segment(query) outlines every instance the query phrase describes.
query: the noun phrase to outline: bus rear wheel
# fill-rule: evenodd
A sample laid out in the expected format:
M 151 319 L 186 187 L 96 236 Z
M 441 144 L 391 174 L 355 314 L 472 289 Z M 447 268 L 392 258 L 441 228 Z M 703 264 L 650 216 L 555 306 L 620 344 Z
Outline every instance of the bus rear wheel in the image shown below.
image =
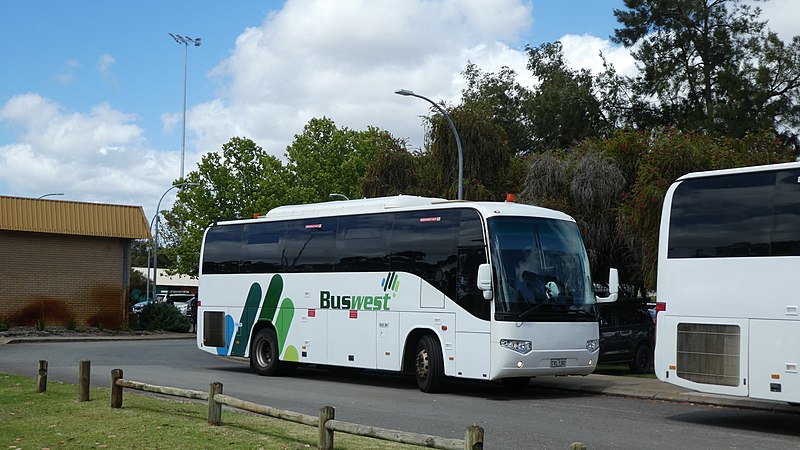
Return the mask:
M 415 365 L 416 380 L 419 388 L 422 392 L 431 393 L 440 392 L 444 384 L 444 365 L 442 355 L 441 345 L 436 337 L 425 335 L 418 341 Z
M 258 331 L 252 341 L 250 355 L 250 363 L 251 369 L 260 375 L 264 375 L 269 376 L 277 374 L 279 369 L 278 350 L 277 336 L 274 330 L 270 328 L 265 328 Z

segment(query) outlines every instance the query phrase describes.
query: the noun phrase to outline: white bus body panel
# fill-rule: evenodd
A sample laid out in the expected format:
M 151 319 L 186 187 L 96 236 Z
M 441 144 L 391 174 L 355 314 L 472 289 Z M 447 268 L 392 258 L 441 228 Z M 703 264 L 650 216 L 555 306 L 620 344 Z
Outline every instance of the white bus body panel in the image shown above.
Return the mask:
M 800 376 L 797 371 L 800 360 L 800 322 L 793 320 L 751 320 L 750 325 L 751 335 L 750 356 L 750 396 L 754 398 L 781 401 L 800 402 Z M 759 349 L 768 349 L 768 351 L 759 351 Z

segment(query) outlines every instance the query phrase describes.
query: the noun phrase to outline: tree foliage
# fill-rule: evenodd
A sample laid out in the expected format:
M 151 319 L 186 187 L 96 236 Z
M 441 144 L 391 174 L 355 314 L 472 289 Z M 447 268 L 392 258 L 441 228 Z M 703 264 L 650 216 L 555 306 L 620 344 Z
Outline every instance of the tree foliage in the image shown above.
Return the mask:
M 462 145 L 464 199 L 475 200 L 499 200 L 506 190 L 506 174 L 510 166 L 511 156 L 505 131 L 499 122 L 493 121 L 489 105 L 478 102 L 467 102 L 450 110 L 449 114 L 458 131 Z M 431 190 L 447 198 L 456 198 L 458 181 L 458 155 L 454 132 L 443 115 L 437 114 L 430 117 L 429 155 L 434 171 Z
M 184 181 L 195 185 L 184 186 L 179 192 L 171 210 L 163 212 L 167 222 L 164 232 L 165 240 L 169 245 L 165 252 L 173 255 L 176 262 L 173 271 L 197 276 L 202 235 L 208 225 L 221 218 L 245 218 L 264 213 L 273 207 L 284 204 L 298 194 L 292 182 L 292 176 L 277 158 L 268 154 L 251 140 L 246 138 L 235 137 L 223 145 L 221 153 L 208 153 L 203 157 L 196 170 L 189 173 Z
M 528 68 L 539 83 L 530 95 L 523 108 L 533 137 L 533 149 L 539 151 L 568 148 L 587 138 L 601 135 L 610 125 L 603 111 L 603 104 L 595 92 L 595 77 L 587 69 L 575 70 L 569 68 L 564 57 L 560 41 L 527 48 L 529 56 Z
M 632 83 L 633 97 L 629 117 L 631 122 L 641 127 L 672 125 L 686 131 L 703 130 L 740 138 L 767 129 L 788 135 L 787 130 L 797 126 L 800 116 L 798 101 L 800 89 L 800 36 L 789 44 L 784 43 L 759 20 L 760 9 L 747 2 L 736 0 L 625 0 L 626 9 L 613 11 L 622 27 L 615 30 L 614 41 L 635 49 L 633 53 L 641 73 Z
M 332 192 L 352 198 L 358 197 L 368 167 L 378 154 L 399 145 L 388 132 L 373 128 L 363 131 L 354 131 L 337 127 L 331 119 L 312 119 L 287 149 L 287 165 L 267 152 L 250 139 L 235 137 L 222 146 L 222 153 L 208 153 L 203 157 L 196 170 L 189 173 L 184 181 L 190 184 L 181 189 L 171 210 L 164 213 L 167 222 L 164 232 L 164 241 L 170 245 L 163 251 L 175 261 L 172 271 L 196 276 L 198 272 L 199 256 L 203 232 L 210 224 L 219 219 L 246 218 L 264 214 L 272 208 L 283 205 L 328 201 Z
M 617 231 L 615 210 L 620 205 L 625 184 L 624 176 L 611 158 L 596 150 L 587 147 L 575 149 L 569 152 L 561 151 L 548 151 L 531 157 L 528 173 L 520 200 L 527 203 L 563 211 L 573 216 L 581 231 L 588 251 L 594 279 L 606 279 L 609 267 L 613 266 L 620 251 L 620 238 Z
M 355 199 L 359 194 L 359 187 L 368 167 L 378 152 L 396 145 L 392 137 L 387 132 L 371 127 L 364 131 L 356 131 L 345 128 L 338 128 L 330 118 L 314 118 L 309 121 L 301 134 L 296 135 L 294 141 L 287 149 L 288 164 L 287 168 L 294 177 L 304 203 L 328 200 L 330 194 L 341 194 Z

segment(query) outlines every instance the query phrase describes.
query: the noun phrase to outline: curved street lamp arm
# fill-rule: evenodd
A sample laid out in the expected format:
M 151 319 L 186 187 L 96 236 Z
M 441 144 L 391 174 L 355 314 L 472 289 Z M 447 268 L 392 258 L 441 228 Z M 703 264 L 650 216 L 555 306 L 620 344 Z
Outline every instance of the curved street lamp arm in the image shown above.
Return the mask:
M 451 118 L 444 108 L 432 100 L 422 95 L 418 94 L 406 89 L 402 89 L 395 91 L 396 94 L 404 96 L 413 96 L 424 100 L 428 102 L 444 116 L 448 122 L 454 135 L 456 142 L 458 154 L 458 188 L 457 199 L 462 201 L 463 197 L 463 152 L 460 137 L 454 124 Z

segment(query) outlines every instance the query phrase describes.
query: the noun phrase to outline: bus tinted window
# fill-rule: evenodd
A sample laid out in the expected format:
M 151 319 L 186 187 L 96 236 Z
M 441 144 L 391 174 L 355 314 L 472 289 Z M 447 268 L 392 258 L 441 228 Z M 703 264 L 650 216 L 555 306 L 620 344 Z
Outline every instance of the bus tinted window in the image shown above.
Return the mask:
M 240 253 L 240 248 L 243 226 L 239 225 L 229 225 L 227 226 L 213 226 L 207 232 L 204 251 L 202 271 L 206 274 L 221 274 L 238 273 L 239 269 Z
M 462 210 L 458 238 L 457 287 L 457 295 L 456 302 L 467 311 L 476 317 L 486 320 L 490 320 L 490 302 L 483 298 L 483 293 L 477 287 L 477 276 L 478 266 L 487 261 L 483 230 L 481 224 L 481 218 L 475 210 L 466 209 Z
M 337 218 L 322 218 L 318 219 L 307 219 L 290 222 L 285 246 L 284 271 L 289 272 L 330 272 L 334 270 L 335 264 L 335 249 L 337 222 Z
M 283 271 L 281 258 L 283 251 L 284 240 L 286 229 L 286 224 L 282 222 L 262 222 L 245 225 L 242 252 L 242 259 L 240 269 L 241 273 L 279 273 Z
M 737 257 L 770 255 L 773 197 L 775 182 L 775 172 L 755 172 L 750 173 L 686 180 L 678 186 L 673 196 L 668 251 L 668 258 Z
M 407 272 L 417 275 L 450 297 L 455 299 L 457 247 L 461 210 L 433 210 L 417 212 L 396 213 L 392 239 L 391 270 Z
M 356 272 L 389 271 L 390 240 L 394 214 L 372 214 L 374 215 L 344 216 L 339 219 L 336 249 L 338 263 L 337 272 Z
M 772 255 L 777 256 L 800 256 L 800 170 L 785 170 L 777 173 L 774 205 L 773 209 L 774 221 L 772 236 Z

